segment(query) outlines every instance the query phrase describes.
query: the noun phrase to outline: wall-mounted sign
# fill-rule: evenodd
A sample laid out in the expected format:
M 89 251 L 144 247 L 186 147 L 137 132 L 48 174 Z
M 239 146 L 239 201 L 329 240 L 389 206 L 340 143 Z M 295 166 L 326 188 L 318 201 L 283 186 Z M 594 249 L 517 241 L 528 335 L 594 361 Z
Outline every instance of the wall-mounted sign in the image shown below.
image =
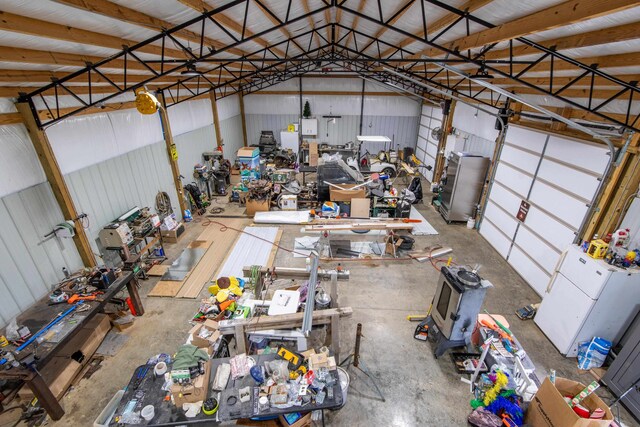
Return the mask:
M 524 200 L 522 200 L 517 215 L 516 213 L 516 217 L 519 221 L 524 223 L 526 219 L 530 207 L 530 203 L 529 203 Z

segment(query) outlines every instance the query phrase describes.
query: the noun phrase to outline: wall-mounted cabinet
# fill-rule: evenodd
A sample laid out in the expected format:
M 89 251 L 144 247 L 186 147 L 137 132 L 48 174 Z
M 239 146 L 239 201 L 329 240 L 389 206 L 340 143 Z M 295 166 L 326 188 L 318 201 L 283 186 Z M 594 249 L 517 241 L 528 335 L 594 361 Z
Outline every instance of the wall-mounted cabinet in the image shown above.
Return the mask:
M 302 119 L 302 135 L 305 136 L 314 136 L 318 134 L 318 123 L 317 119 Z

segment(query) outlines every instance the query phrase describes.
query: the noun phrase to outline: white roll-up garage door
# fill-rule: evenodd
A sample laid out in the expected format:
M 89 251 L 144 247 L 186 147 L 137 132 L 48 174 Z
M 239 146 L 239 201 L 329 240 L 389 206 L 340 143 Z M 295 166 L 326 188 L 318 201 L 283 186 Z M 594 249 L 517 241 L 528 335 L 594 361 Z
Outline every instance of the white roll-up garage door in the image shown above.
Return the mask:
M 433 179 L 433 170 L 437 153 L 438 145 L 438 140 L 432 137 L 432 133 L 433 129 L 442 128 L 442 121 L 443 117 L 441 108 L 425 104 L 422 106 L 418 138 L 416 148 L 416 156 L 426 167 L 430 166 L 429 171 L 425 166 L 419 170 L 430 183 Z
M 560 137 L 511 125 L 508 130 L 505 143 L 498 163 L 492 188 L 480 227 L 480 233 L 513 267 L 532 287 L 538 294 L 543 295 L 561 253 L 574 240 L 576 232 L 588 210 L 588 206 L 596 190 L 609 159 L 608 151 L 604 145 Z M 523 201 L 530 205 L 526 218 L 522 223 L 516 217 Z

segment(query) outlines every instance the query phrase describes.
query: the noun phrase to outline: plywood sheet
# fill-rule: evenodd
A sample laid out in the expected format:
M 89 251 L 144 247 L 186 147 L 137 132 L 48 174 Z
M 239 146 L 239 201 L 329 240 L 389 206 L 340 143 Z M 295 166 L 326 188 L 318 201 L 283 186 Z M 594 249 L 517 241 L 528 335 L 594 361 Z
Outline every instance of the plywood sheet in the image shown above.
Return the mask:
M 241 230 L 245 225 L 249 223 L 249 219 L 219 219 L 204 226 L 198 240 L 211 242 L 211 244 L 200 261 L 185 280 L 182 286 L 176 296 L 180 298 L 197 298 L 203 286 L 213 278 L 214 274 L 232 248 L 240 233 L 235 230 Z
M 168 265 L 163 265 L 157 264 L 153 266 L 147 271 L 147 275 L 152 276 L 161 276 L 165 274 L 169 267 Z
M 370 214 L 370 199 L 366 198 L 352 198 L 351 201 L 351 207 L 350 216 L 354 218 L 369 218 Z
M 149 297 L 175 297 L 183 285 L 183 281 L 159 281 L 154 287 L 147 295 Z

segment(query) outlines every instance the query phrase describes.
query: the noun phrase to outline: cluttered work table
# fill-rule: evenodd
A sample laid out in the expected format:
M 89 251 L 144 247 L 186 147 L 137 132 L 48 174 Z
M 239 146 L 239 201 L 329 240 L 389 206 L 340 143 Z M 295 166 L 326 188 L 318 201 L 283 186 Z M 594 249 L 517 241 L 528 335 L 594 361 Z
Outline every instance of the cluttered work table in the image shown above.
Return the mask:
M 289 420 L 302 416 L 299 412 L 339 408 L 345 403 L 338 371 L 320 368 L 315 375 L 300 375 L 294 380 L 289 377 L 289 369 L 283 368 L 289 364 L 275 353 L 250 356 L 240 355 L 242 363 L 235 364 L 233 358 L 207 359 L 202 377 L 208 386 L 203 388 L 196 378 L 192 385 L 183 386 L 184 393 L 174 395 L 176 405 L 171 402 L 170 391 L 177 386 L 171 379 L 165 380 L 172 368 L 173 361 L 166 363 L 166 374 L 157 375 L 154 364 L 143 365 L 136 369 L 112 418 L 111 426 L 127 425 L 164 426 L 210 424 L 244 418 L 271 418 L 282 416 Z M 154 407 L 145 412 L 147 406 Z M 228 380 L 224 380 L 225 372 Z M 187 414 L 191 410 L 195 414 Z M 143 419 L 143 413 L 148 419 Z M 293 395 L 298 396 L 292 400 Z
M 41 375 L 39 371 L 99 313 L 107 302 L 113 298 L 127 286 L 131 303 L 139 316 L 145 312 L 137 290 L 137 283 L 133 271 L 124 271 L 100 296 L 85 300 L 80 298 L 77 302 L 69 303 L 70 299 L 53 305 L 49 297 L 44 298 L 16 320 L 22 331 L 26 327 L 30 331 L 25 340 L 14 349 L 3 355 L 3 365 L 12 364 L 12 368 L 0 369 L 0 379 L 21 379 L 32 391 L 51 418 L 57 420 L 64 416 L 64 411 L 57 399 Z

